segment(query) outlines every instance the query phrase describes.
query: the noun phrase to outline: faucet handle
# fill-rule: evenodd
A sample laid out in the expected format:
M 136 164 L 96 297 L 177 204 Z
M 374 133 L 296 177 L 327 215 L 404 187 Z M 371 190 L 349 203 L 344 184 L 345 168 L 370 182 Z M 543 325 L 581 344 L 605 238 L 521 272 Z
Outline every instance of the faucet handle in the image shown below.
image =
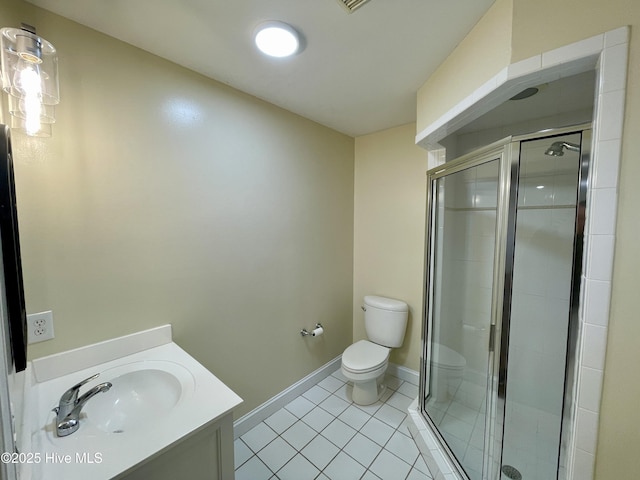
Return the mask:
M 60 404 L 75 404 L 77 399 L 80 387 L 93 380 L 97 378 L 100 374 L 98 373 L 94 375 L 85 379 L 73 386 L 64 393 L 63 394 L 60 399 Z

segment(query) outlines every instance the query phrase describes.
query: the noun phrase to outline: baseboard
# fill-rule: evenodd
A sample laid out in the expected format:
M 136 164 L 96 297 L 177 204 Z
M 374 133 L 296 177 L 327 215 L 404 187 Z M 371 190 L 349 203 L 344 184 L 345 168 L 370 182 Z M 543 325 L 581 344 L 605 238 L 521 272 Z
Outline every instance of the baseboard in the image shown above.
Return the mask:
M 234 439 L 240 437 L 299 396 L 314 385 L 333 373 L 340 365 L 342 356 L 338 356 L 329 362 L 289 387 L 238 419 L 234 423 Z M 390 363 L 386 372 L 412 384 L 418 385 L 419 380 L 419 376 L 418 372 L 405 367 Z
M 389 363 L 386 374 L 390 374 L 415 385 L 419 385 L 419 373 L 416 371 L 400 365 Z
M 330 375 L 338 368 L 341 362 L 341 355 L 321 367 L 289 387 L 238 419 L 234 423 L 234 439 L 239 437 L 263 421 L 277 411 L 292 401 L 314 385 Z

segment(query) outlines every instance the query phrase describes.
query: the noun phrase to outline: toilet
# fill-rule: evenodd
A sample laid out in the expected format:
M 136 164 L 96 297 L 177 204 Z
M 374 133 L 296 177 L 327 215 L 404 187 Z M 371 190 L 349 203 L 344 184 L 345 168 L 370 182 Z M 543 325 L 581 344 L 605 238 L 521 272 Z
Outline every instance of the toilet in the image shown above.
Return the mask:
M 447 402 L 450 398 L 450 390 L 455 389 L 462 380 L 465 367 L 466 367 L 466 359 L 461 354 L 446 346 L 434 342 L 432 347 L 431 364 L 431 375 L 433 375 L 432 388 L 435 388 L 435 392 L 432 392 L 437 402 Z
M 391 348 L 396 348 L 402 345 L 406 329 L 408 317 L 408 306 L 404 301 L 378 296 L 365 296 L 363 306 L 365 321 L 365 328 L 368 340 L 361 340 L 348 347 L 343 353 L 341 370 L 343 374 L 353 385 L 352 399 L 354 403 L 361 405 L 369 405 L 375 403 L 380 397 L 384 391 L 385 387 L 381 381 L 387 368 Z

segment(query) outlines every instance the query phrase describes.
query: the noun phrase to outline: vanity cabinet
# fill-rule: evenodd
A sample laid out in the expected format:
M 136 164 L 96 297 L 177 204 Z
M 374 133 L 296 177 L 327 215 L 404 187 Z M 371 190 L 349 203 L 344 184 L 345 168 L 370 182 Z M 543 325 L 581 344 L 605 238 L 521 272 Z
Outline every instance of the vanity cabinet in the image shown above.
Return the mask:
M 154 329 L 34 360 L 29 370 L 31 377 L 25 398 L 29 399 L 27 409 L 33 415 L 23 415 L 23 451 L 39 452 L 49 460 L 26 466 L 20 475 L 21 480 L 198 480 L 234 480 L 233 411 L 243 400 L 206 368 L 172 341 L 169 325 Z M 55 428 L 56 416 L 50 409 L 59 402 L 61 392 L 96 373 L 100 374 L 100 380 L 113 384 L 109 391 L 93 397 L 83 409 L 80 418 L 80 429 L 69 436 L 57 437 Z
M 232 414 L 230 413 L 201 430 L 183 439 L 172 446 L 134 467 L 129 471 L 115 478 L 124 480 L 175 480 L 179 479 L 190 480 L 234 480 L 233 421 Z

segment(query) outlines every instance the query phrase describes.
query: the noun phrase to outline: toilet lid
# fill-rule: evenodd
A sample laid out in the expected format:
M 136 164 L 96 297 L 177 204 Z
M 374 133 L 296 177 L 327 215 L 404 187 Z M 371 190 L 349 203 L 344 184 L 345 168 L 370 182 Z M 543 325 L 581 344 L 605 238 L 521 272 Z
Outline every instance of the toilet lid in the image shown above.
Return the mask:
M 348 370 L 364 373 L 378 368 L 388 360 L 390 348 L 386 347 L 364 340 L 360 340 L 346 349 L 342 356 L 342 365 Z

